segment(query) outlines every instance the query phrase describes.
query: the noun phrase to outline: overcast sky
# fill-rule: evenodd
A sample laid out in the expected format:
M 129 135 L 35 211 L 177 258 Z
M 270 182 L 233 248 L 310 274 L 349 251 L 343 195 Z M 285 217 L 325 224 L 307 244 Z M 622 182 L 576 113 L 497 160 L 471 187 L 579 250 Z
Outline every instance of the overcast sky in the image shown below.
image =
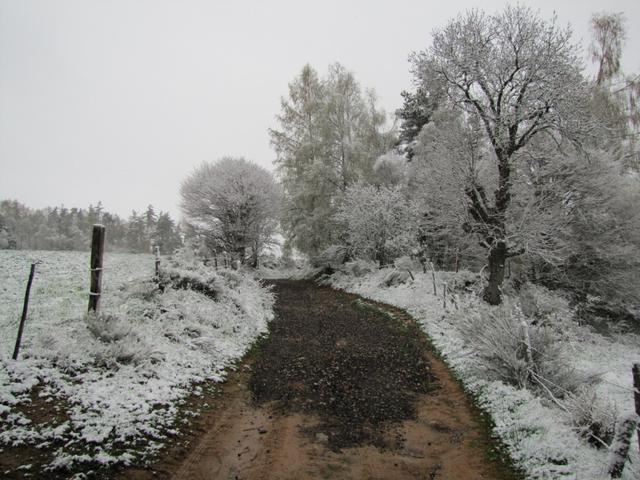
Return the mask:
M 407 58 L 410 52 L 428 47 L 432 30 L 466 9 L 477 6 L 491 12 L 504 7 L 504 1 L 319 1 L 133 0 L 0 0 L 0 199 L 15 198 L 33 208 L 57 205 L 84 207 L 101 200 L 106 209 L 127 217 L 132 209 L 141 210 L 149 203 L 178 217 L 178 191 L 181 180 L 203 161 L 212 161 L 224 155 L 244 156 L 272 170 L 273 155 L 267 135 L 289 83 L 307 61 L 323 74 L 329 64 L 338 61 L 354 72 L 363 87 L 375 87 L 383 107 L 390 113 L 401 105 L 400 91 L 411 87 Z M 626 13 L 628 37 L 622 66 L 628 73 L 640 71 L 640 1 L 557 1 L 528 2 L 549 18 L 555 10 L 562 24 L 571 23 L 576 39 L 586 45 L 589 39 L 588 22 L 593 12 L 614 11 Z

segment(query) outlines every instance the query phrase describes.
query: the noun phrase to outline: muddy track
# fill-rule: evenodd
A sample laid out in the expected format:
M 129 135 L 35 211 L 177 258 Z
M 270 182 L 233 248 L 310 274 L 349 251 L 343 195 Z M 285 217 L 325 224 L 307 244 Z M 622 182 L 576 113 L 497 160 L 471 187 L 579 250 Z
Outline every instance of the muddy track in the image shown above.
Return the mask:
M 281 280 L 272 282 L 277 295 L 276 316 L 270 328 L 270 334 L 230 377 L 221 394 L 212 400 L 213 408 L 202 414 L 192 435 L 168 449 L 161 462 L 146 469 L 131 469 L 122 473 L 122 479 L 170 478 L 175 479 L 440 479 L 463 480 L 518 478 L 509 467 L 490 457 L 492 446 L 473 406 L 441 361 L 431 354 L 425 338 L 412 319 L 401 311 L 363 301 L 354 296 L 304 282 Z

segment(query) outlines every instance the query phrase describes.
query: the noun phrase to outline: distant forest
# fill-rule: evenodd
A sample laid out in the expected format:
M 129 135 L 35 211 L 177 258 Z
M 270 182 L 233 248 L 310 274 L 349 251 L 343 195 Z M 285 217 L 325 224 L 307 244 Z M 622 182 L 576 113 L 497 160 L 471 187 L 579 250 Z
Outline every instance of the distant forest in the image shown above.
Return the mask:
M 55 250 L 88 250 L 92 225 L 98 223 L 105 225 L 107 231 L 106 242 L 106 249 L 110 251 L 140 253 L 150 253 L 153 245 L 159 245 L 162 252 L 171 252 L 182 244 L 182 233 L 180 227 L 167 212 L 156 213 L 151 204 L 140 215 L 134 210 L 127 220 L 104 210 L 100 201 L 96 206 L 91 205 L 87 208 L 48 207 L 43 209 L 31 209 L 15 200 L 2 200 L 0 204 L 0 249 Z

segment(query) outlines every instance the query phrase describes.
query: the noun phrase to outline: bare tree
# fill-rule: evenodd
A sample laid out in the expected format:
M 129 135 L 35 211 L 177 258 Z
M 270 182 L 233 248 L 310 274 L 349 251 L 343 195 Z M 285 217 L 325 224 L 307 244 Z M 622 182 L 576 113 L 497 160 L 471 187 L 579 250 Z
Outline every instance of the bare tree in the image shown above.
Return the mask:
M 233 254 L 243 263 L 250 258 L 255 266 L 260 251 L 270 240 L 275 230 L 280 196 L 280 190 L 271 173 L 255 164 L 242 158 L 225 157 L 214 163 L 205 163 L 198 167 L 182 184 L 180 193 L 182 198 L 181 207 L 188 220 L 195 223 L 212 239 L 226 251 Z
M 513 244 L 506 236 L 507 210 L 512 198 L 512 177 L 518 152 L 527 146 L 532 139 L 542 134 L 562 135 L 577 141 L 587 132 L 585 121 L 588 93 L 577 54 L 579 50 L 571 41 L 571 31 L 558 26 L 555 19 L 544 20 L 535 12 L 523 6 L 509 7 L 500 13 L 491 16 L 475 10 L 460 16 L 433 34 L 433 43 L 429 50 L 412 55 L 413 70 L 419 82 L 429 91 L 443 93 L 453 107 L 478 120 L 482 126 L 494 153 L 497 172 L 497 187 L 491 199 L 483 189 L 474 186 L 466 191 L 469 212 L 475 220 L 474 227 L 488 251 L 489 282 L 484 292 L 484 299 L 493 305 L 501 302 L 500 288 L 504 277 L 506 259 L 524 252 L 524 245 Z

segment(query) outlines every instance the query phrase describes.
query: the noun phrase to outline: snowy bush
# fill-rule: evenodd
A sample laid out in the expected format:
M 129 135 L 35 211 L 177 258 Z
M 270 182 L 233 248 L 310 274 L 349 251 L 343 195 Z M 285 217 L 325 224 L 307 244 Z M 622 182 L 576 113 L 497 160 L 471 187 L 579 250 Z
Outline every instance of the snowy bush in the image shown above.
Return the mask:
M 396 269 L 403 270 L 407 270 L 413 272 L 417 272 L 421 271 L 422 267 L 419 261 L 408 256 L 403 256 L 398 258 L 393 262 Z
M 341 266 L 340 271 L 345 274 L 354 277 L 361 277 L 371 273 L 375 271 L 379 268 L 377 263 L 364 260 L 357 260 L 348 262 Z
M 616 425 L 618 421 L 618 414 L 616 406 L 609 401 L 605 400 L 599 396 L 595 389 L 589 386 L 582 386 L 573 393 L 567 394 L 563 402 L 569 417 L 569 421 L 580 435 L 596 448 L 606 448 L 612 443 L 616 430 Z
M 119 341 L 131 333 L 131 326 L 127 325 L 115 316 L 110 314 L 98 313 L 91 312 L 87 314 L 86 320 L 88 329 L 93 335 L 97 339 L 103 342 L 108 343 Z
M 407 270 L 403 270 L 393 269 L 388 272 L 385 276 L 382 282 L 382 285 L 389 287 L 403 284 L 408 282 L 412 278 L 412 274 Z
M 488 378 L 498 380 L 522 388 L 529 388 L 543 391 L 557 397 L 564 397 L 567 392 L 575 391 L 581 380 L 575 370 L 567 365 L 556 330 L 543 324 L 534 324 L 524 314 L 519 305 L 506 300 L 501 306 L 491 307 L 477 301 L 472 309 L 465 309 L 458 312 L 457 326 L 462 336 L 476 355 L 480 366 Z
M 155 352 L 151 346 L 134 330 L 132 324 L 114 315 L 101 313 L 100 314 L 90 313 L 86 317 L 87 329 L 97 341 L 88 352 L 88 356 L 93 357 L 96 365 L 112 369 L 117 368 L 122 364 L 130 364 L 139 365 L 148 361 L 156 363 L 165 358 L 160 352 Z
M 214 270 L 211 266 L 205 265 L 204 260 L 198 253 L 194 253 L 189 247 L 185 246 L 177 251 L 167 263 L 161 267 L 159 282 L 163 288 L 169 287 L 183 289 L 192 289 L 205 294 L 215 299 L 223 295 L 228 288 L 234 289 L 240 282 L 240 274 L 227 269 Z
M 377 158 L 373 166 L 373 171 L 375 175 L 376 184 L 391 186 L 400 185 L 405 179 L 407 172 L 407 159 L 403 156 L 390 151 Z
M 436 276 L 442 282 L 446 282 L 449 290 L 458 293 L 463 293 L 480 292 L 482 288 L 482 284 L 479 274 L 466 270 L 461 270 L 458 272 L 450 272 L 444 271 L 436 272 Z M 429 272 L 426 276 L 430 276 Z
M 564 298 L 557 293 L 553 292 L 542 286 L 529 283 L 525 283 L 520 289 L 518 293 L 518 298 L 519 304 L 523 312 L 527 317 L 536 319 L 549 324 L 557 323 L 571 317 L 572 313 L 568 300 Z
M 156 297 L 160 292 L 158 285 L 156 282 L 149 280 L 142 280 L 131 282 L 120 287 L 121 292 L 126 291 L 128 296 L 131 298 L 136 298 L 142 301 L 149 301 Z
M 347 248 L 341 245 L 331 245 L 323 250 L 317 255 L 311 259 L 311 262 L 314 267 L 323 267 L 327 266 L 334 269 L 337 268 L 344 263 L 348 256 Z
M 336 221 L 344 228 L 351 254 L 355 257 L 378 261 L 382 265 L 390 264 L 395 258 L 411 252 L 416 243 L 417 233 L 416 211 L 411 206 L 403 192 L 401 187 L 392 187 L 357 184 L 348 188 L 335 216 Z

